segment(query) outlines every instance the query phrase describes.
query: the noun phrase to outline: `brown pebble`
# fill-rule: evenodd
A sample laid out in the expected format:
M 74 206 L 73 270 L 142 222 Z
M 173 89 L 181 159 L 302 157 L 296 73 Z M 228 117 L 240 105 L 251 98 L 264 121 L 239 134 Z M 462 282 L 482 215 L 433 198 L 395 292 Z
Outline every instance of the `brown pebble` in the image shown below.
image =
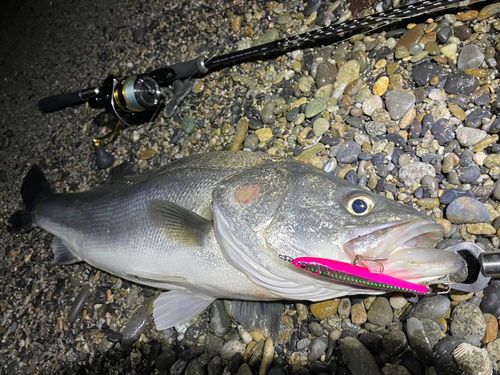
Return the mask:
M 232 19 L 231 27 L 234 32 L 238 32 L 240 30 L 242 21 L 242 16 L 238 16 Z
M 140 160 L 147 160 L 155 156 L 157 152 L 153 149 L 147 149 L 143 151 L 139 157 Z
M 480 21 L 484 20 L 500 12 L 500 3 L 495 3 L 486 6 L 480 10 L 479 15 L 478 13 L 477 19 Z
M 429 83 L 430 83 L 430 85 L 434 86 L 438 84 L 439 82 L 439 78 L 438 76 L 434 76 L 432 77 L 431 78 L 431 79 Z
M 363 113 L 362 108 L 360 107 L 355 107 L 351 109 L 350 114 L 354 117 L 360 117 Z
M 365 309 L 360 303 L 352 305 L 351 310 L 351 321 L 355 324 L 364 324 L 367 320 L 367 314 Z
M 408 127 L 412 123 L 416 116 L 416 112 L 415 108 L 410 108 L 405 114 L 401 120 L 400 121 L 399 125 L 400 129 L 404 129 Z
M 495 229 L 491 224 L 487 223 L 477 223 L 473 224 L 467 224 L 466 228 L 468 233 L 476 235 L 492 235 L 496 233 Z
M 489 343 L 493 341 L 497 338 L 499 325 L 497 320 L 495 316 L 491 314 L 487 313 L 484 313 L 483 316 L 485 320 L 486 324 L 486 331 L 485 335 L 481 341 L 485 344 Z
M 443 328 L 442 332 L 445 333 L 447 332 L 447 322 L 445 318 L 442 317 L 436 321 L 439 325 L 440 324 Z
M 459 12 L 456 16 L 457 20 L 460 21 L 466 21 L 474 19 L 478 17 L 478 14 L 479 12 L 475 10 L 468 10 L 470 11 L 463 12 Z
M 454 34 L 456 37 L 462 41 L 467 40 L 470 38 L 471 34 L 471 30 L 468 26 L 464 24 L 465 25 L 460 25 L 456 27 L 455 26 Z
M 237 151 L 241 150 L 244 141 L 247 135 L 248 129 L 248 121 L 244 119 L 240 119 L 237 124 L 235 133 L 232 141 L 228 149 L 230 151 Z
M 413 27 L 406 32 L 400 39 L 397 44 L 397 46 L 403 46 L 409 49 L 411 45 L 418 42 L 424 33 L 425 28 L 425 24 L 418 24 Z M 410 27 L 410 25 L 407 26 Z
M 442 218 L 436 218 L 435 221 L 442 226 L 444 230 L 444 234 L 446 234 L 450 232 L 451 228 L 451 223 L 449 220 Z
M 260 142 L 264 142 L 265 143 L 269 141 L 272 137 L 273 136 L 272 131 L 270 128 L 262 128 L 255 131 L 255 132 Z
M 456 117 L 462 121 L 464 121 L 467 115 L 466 114 L 458 105 L 452 102 L 451 101 L 448 105 L 449 108 L 452 114 Z
M 420 198 L 422 199 L 417 199 L 417 204 L 421 207 L 425 209 L 430 209 L 439 207 L 439 199 L 437 198 Z
M 356 95 L 361 87 L 363 80 L 359 78 L 358 78 L 348 83 L 343 93 L 349 96 L 352 96 Z
M 477 143 L 473 146 L 472 151 L 476 153 L 482 151 L 486 148 L 490 146 L 499 140 L 499 136 L 496 134 L 493 135 L 488 137 Z M 484 160 L 488 159 L 489 156 Z M 494 155 L 498 155 L 496 154 L 491 154 Z
M 485 69 L 467 69 L 466 68 L 465 73 L 479 78 L 483 78 L 486 77 L 487 73 L 487 70 Z
M 446 57 L 442 56 L 434 56 L 433 58 L 437 63 L 442 64 L 442 65 L 447 64 L 448 60 Z
M 381 76 L 375 83 L 373 89 L 373 93 L 376 95 L 382 96 L 386 91 L 389 84 L 389 78 L 386 76 Z
M 320 319 L 324 319 L 329 316 L 337 314 L 338 307 L 341 300 L 337 298 L 335 299 L 316 303 L 310 304 L 310 309 L 313 316 Z
M 400 67 L 399 63 L 395 62 L 388 65 L 387 66 L 386 70 L 388 75 L 390 76 L 394 74 Z

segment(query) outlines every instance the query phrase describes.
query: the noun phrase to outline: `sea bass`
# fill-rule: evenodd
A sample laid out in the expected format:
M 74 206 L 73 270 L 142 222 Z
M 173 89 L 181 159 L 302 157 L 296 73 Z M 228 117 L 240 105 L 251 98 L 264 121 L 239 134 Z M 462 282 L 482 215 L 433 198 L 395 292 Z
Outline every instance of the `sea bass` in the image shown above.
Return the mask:
M 12 230 L 39 227 L 54 235 L 53 247 L 56 263 L 63 264 L 84 261 L 97 268 L 137 283 L 168 290 L 155 301 L 153 315 L 158 329 L 164 329 L 190 320 L 219 298 L 256 301 L 291 300 L 320 301 L 346 295 L 366 293 L 367 289 L 331 281 L 300 269 L 283 260 L 283 255 L 293 258 L 304 257 L 324 258 L 350 263 L 356 262 L 371 271 L 419 283 L 429 282 L 463 269 L 465 261 L 456 253 L 432 248 L 442 235 L 442 227 L 421 212 L 373 193 L 309 165 L 260 153 L 240 152 L 213 152 L 180 159 L 160 169 L 139 175 L 127 176 L 119 181 L 87 192 L 67 194 L 49 194 L 48 184 L 40 170 L 35 167 L 28 173 L 21 191 L 26 208 L 11 217 Z

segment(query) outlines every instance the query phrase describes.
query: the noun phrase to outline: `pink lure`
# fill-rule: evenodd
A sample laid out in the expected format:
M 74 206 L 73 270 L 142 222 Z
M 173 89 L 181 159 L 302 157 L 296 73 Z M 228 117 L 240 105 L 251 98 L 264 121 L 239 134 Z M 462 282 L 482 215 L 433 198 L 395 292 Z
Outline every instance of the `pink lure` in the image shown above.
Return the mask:
M 344 283 L 375 289 L 391 291 L 411 292 L 423 295 L 428 293 L 427 287 L 423 285 L 413 283 L 386 275 L 374 273 L 365 268 L 347 263 L 323 258 L 305 257 L 300 257 L 292 260 L 291 263 L 300 268 L 315 274 Z

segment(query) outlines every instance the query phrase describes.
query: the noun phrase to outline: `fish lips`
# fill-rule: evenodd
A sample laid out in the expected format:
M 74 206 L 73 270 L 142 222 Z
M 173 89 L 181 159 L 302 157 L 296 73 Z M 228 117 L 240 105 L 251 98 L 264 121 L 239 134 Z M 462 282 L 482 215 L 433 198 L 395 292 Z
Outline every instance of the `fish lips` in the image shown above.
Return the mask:
M 386 224 L 372 228 L 367 233 L 367 229 L 360 229 L 354 232 L 352 238 L 344 244 L 344 251 L 353 261 L 367 268 L 372 272 L 381 273 L 415 282 L 426 282 L 440 279 L 444 276 L 459 271 L 465 267 L 465 261 L 459 254 L 439 249 L 432 248 L 442 237 L 444 231 L 441 225 L 429 220 L 419 218 L 403 222 Z

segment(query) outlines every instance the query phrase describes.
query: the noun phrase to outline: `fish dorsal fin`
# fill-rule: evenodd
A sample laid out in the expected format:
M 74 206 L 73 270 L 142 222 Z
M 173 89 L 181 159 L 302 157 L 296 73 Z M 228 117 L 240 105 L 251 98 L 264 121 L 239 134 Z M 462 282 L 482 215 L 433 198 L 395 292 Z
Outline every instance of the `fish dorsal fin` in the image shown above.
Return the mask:
M 67 265 L 81 261 L 82 260 L 72 254 L 70 250 L 64 244 L 60 238 L 55 237 L 52 242 L 51 247 L 54 254 L 54 262 L 59 265 Z
M 175 325 L 185 323 L 192 319 L 205 310 L 215 299 L 215 298 L 186 291 L 174 290 L 162 294 L 154 301 L 154 310 L 153 315 L 157 329 L 162 330 L 169 328 Z
M 212 222 L 193 212 L 173 202 L 162 200 L 153 200 L 148 203 L 148 214 L 150 219 L 157 228 L 161 229 L 163 234 L 175 243 L 183 244 L 189 246 L 202 246 L 208 233 L 212 227 Z

